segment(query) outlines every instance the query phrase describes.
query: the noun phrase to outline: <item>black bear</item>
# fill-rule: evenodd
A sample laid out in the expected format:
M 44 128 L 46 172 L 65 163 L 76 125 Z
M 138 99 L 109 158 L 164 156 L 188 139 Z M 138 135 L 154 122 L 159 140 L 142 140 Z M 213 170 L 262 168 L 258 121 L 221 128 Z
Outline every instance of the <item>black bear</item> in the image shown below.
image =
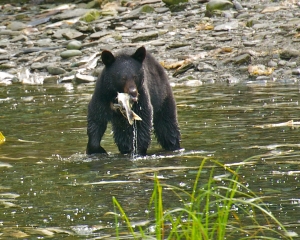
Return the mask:
M 158 142 L 164 149 L 173 151 L 174 150 L 180 149 L 180 134 L 177 117 L 176 105 L 168 78 L 163 68 L 143 46 L 136 50 L 130 49 L 122 50 L 114 56 L 110 51 L 104 50 L 101 55 L 101 59 L 105 66 L 96 83 L 94 93 L 88 107 L 87 127 L 88 141 L 86 152 L 87 154 L 102 153 L 106 153 L 105 149 L 99 145 L 103 135 L 107 127 L 107 122 L 111 122 L 115 142 L 120 152 L 124 154 L 132 153 L 134 149 L 134 126 L 130 124 L 120 111 L 115 110 L 112 106 L 116 101 L 118 93 L 128 93 L 133 101 L 132 109 L 141 119 L 141 121 L 136 121 L 137 134 L 136 147 L 136 153 L 145 156 L 151 140 L 152 125 Z

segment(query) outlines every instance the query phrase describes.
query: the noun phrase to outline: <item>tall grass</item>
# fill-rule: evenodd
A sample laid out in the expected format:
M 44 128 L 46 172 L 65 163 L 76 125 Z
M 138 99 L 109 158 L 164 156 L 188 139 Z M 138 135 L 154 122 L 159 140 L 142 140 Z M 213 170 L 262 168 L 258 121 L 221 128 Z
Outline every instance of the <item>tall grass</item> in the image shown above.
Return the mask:
M 161 184 L 157 176 L 155 176 L 154 183 L 154 189 L 150 201 L 150 211 L 153 209 L 154 233 L 147 228 L 140 227 L 135 229 L 118 201 L 114 196 L 113 201 L 114 206 L 117 238 L 119 238 L 119 233 L 118 222 L 121 220 L 126 222 L 131 238 L 136 239 L 155 239 L 160 240 L 164 239 L 207 240 L 242 239 L 290 239 L 285 228 L 272 214 L 264 203 L 261 197 L 259 197 L 241 182 L 238 173 L 239 167 L 235 170 L 227 168 L 218 161 L 208 158 L 204 158 L 201 163 L 194 182 L 192 190 L 188 191 L 175 186 Z M 164 209 L 163 193 L 164 189 L 171 189 L 180 201 L 181 205 L 171 209 Z M 206 164 L 213 164 L 206 183 L 200 183 L 201 175 Z M 216 167 L 222 167 L 226 171 L 225 175 L 215 177 L 215 173 Z

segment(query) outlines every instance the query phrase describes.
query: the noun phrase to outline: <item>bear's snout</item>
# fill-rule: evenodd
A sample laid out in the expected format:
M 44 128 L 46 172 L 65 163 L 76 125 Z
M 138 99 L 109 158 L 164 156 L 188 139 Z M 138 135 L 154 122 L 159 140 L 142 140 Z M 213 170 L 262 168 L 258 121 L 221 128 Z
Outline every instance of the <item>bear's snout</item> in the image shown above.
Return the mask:
M 124 93 L 126 93 L 130 95 L 130 97 L 131 101 L 136 102 L 137 102 L 138 98 L 138 92 L 135 82 L 132 80 L 127 80 L 124 87 Z
M 138 92 L 136 88 L 137 87 L 131 87 L 128 89 L 128 93 L 130 96 L 132 101 L 137 102 L 138 98 Z

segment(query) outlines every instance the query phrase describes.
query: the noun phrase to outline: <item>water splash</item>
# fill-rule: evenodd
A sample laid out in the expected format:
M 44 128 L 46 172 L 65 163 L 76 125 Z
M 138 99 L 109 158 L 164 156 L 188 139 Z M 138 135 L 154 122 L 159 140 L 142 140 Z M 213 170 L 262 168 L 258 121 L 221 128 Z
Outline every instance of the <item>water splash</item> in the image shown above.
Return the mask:
M 133 122 L 133 150 L 131 156 L 132 159 L 134 159 L 138 156 L 137 149 L 138 149 L 137 142 L 137 124 L 135 119 Z

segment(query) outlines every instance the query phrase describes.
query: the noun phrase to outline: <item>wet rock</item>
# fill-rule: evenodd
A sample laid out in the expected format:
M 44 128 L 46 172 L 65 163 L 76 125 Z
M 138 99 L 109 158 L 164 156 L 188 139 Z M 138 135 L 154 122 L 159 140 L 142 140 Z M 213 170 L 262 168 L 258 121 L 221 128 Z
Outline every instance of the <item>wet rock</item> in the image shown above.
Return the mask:
M 50 38 L 45 38 L 47 39 L 40 39 L 36 41 L 36 45 L 40 47 L 46 47 L 51 45 L 52 41 Z
M 27 25 L 21 22 L 15 21 L 11 22 L 7 27 L 9 27 L 7 28 L 13 31 L 17 31 L 22 30 L 27 27 Z
M 19 35 L 10 40 L 10 42 L 14 43 L 17 42 L 22 41 L 26 41 L 29 39 L 25 36 L 23 35 Z
M 7 47 L 10 42 L 8 39 L 2 39 L 4 40 L 0 40 L 0 47 L 3 48 Z
M 235 63 L 234 64 L 238 65 L 247 64 L 251 61 L 251 56 L 248 54 L 243 54 L 241 55 L 236 57 L 231 60 Z
M 5 62 L 7 63 L 0 64 L 0 70 L 11 69 L 12 68 L 16 68 L 17 66 L 15 62 Z
M 233 3 L 229 1 L 225 0 L 212 0 L 208 2 L 206 6 L 206 11 L 210 13 L 212 13 L 217 10 L 227 10 L 231 8 L 233 8 Z
M 5 30 L 0 30 L 0 35 L 5 35 L 14 36 L 19 35 L 23 32 L 19 31 Z
M 257 65 L 249 65 L 248 67 L 248 71 L 251 76 L 267 76 L 272 74 L 274 70 L 274 69 L 269 67 L 268 69 L 266 66 L 265 66 L 261 64 Z
M 278 63 L 279 66 L 285 66 L 287 62 L 284 60 L 280 60 Z
M 143 13 L 150 13 L 154 12 L 154 8 L 152 6 L 148 5 L 143 5 L 145 6 L 142 6 L 140 11 Z
M 243 41 L 243 45 L 246 47 L 253 47 L 257 45 L 260 41 L 258 40 L 254 41 Z
M 292 75 L 300 75 L 300 69 L 299 68 L 297 69 L 293 69 L 292 71 Z
M 76 9 L 69 10 L 62 12 L 64 13 L 58 14 L 56 15 L 51 17 L 51 20 L 55 22 L 58 21 L 65 20 L 63 19 L 68 19 L 78 17 L 84 16 L 83 15 L 90 11 L 89 9 L 82 9 L 78 8 Z
M 300 55 L 300 51 L 299 51 L 295 49 L 284 49 L 280 54 L 280 58 L 283 59 L 288 60 L 292 58 L 297 57 Z
M 78 73 L 76 73 L 75 77 L 75 81 L 78 83 L 86 83 L 95 82 L 97 79 L 97 77 L 89 76 L 91 75 L 86 75 Z
M 184 3 L 189 1 L 187 0 L 162 0 L 165 4 L 170 5 L 176 5 L 180 3 Z
M 36 62 L 34 63 L 32 63 L 30 67 L 32 70 L 39 70 L 47 68 L 47 66 L 50 64 L 46 63 Z
M 56 84 L 58 82 L 59 78 L 59 76 L 48 76 L 44 78 L 44 82 L 42 83 L 47 84 Z
M 79 50 L 68 50 L 61 52 L 60 56 L 63 58 L 68 58 L 76 56 L 81 56 L 82 54 L 83 53 Z
M 289 67 L 296 67 L 297 65 L 297 63 L 295 62 L 287 62 L 286 66 Z
M 256 30 L 261 29 L 266 29 L 270 26 L 269 25 L 268 23 L 256 23 L 258 24 L 255 24 L 251 27 L 254 29 L 258 29 Z M 253 25 L 253 22 L 252 23 Z
M 47 72 L 48 70 L 49 74 L 54 75 L 60 75 L 66 73 L 66 71 L 62 68 L 55 66 L 47 66 Z
M 79 41 L 73 40 L 74 41 L 70 41 L 67 45 L 67 49 L 71 50 L 72 49 L 78 50 L 81 49 L 82 45 L 83 44 Z
M 154 39 L 156 39 L 158 36 L 158 31 L 149 31 L 149 32 L 137 35 L 137 36 L 132 38 L 132 42 L 134 43 L 135 42 L 144 41 L 148 41 Z
M 271 60 L 271 61 L 268 62 L 268 66 L 271 67 L 277 67 L 278 65 L 276 62 Z
M 9 60 L 10 59 L 9 55 L 0 55 L 0 60 Z
M 98 39 L 105 36 L 111 34 L 109 32 L 105 31 L 101 31 L 93 33 L 90 35 L 90 38 L 94 39 Z
M 101 15 L 100 11 L 96 10 L 97 9 L 93 9 L 89 11 L 84 14 L 80 19 L 81 20 L 88 23 L 94 21 L 98 19 Z
M 244 10 L 244 9 L 239 1 L 235 0 L 232 1 L 232 2 L 236 10 L 240 11 Z
M 223 24 L 215 26 L 214 29 L 216 31 L 227 31 L 234 30 L 238 28 L 238 23 L 237 21 L 233 21 L 231 22 L 230 22 Z
M 201 72 L 213 72 L 215 70 L 213 66 L 209 65 L 210 64 L 202 63 L 200 62 L 197 67 L 197 70 Z
M 82 40 L 85 38 L 86 38 L 87 35 L 84 34 L 76 30 L 72 29 L 70 29 L 70 30 L 63 33 L 62 32 L 62 36 L 69 40 L 75 39 Z
M 0 85 L 8 85 L 12 84 L 12 82 L 15 77 L 14 75 L 4 72 L 1 72 L 0 70 Z

